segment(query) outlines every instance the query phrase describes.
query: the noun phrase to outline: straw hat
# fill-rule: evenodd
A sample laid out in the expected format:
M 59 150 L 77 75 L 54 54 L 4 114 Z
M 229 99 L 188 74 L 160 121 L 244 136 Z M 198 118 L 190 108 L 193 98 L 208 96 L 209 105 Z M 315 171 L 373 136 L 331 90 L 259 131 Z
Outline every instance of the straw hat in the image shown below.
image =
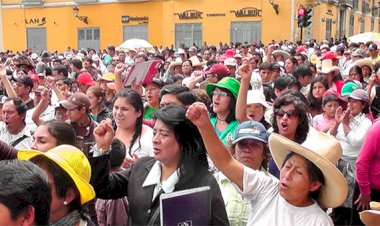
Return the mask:
M 339 67 L 335 66 L 333 66 L 332 61 L 331 59 L 325 59 L 327 60 L 322 60 L 321 64 L 321 68 L 320 72 L 326 74 L 330 73 L 331 72 L 339 72 Z
M 82 151 L 73 146 L 69 145 L 60 145 L 46 152 L 42 152 L 34 150 L 20 150 L 17 155 L 19 160 L 29 160 L 34 157 L 39 156 L 44 156 L 55 163 L 69 175 L 72 179 L 77 187 L 80 194 L 80 199 L 82 205 L 86 203 L 95 198 L 95 192 L 93 188 L 89 183 L 91 175 L 91 167 L 89 162 L 87 158 Z
M 360 218 L 364 224 L 368 226 L 372 226 L 379 225 L 380 223 L 380 203 L 378 202 L 370 202 L 370 206 L 371 210 L 366 210 L 362 212 L 360 212 Z
M 282 55 L 284 59 L 285 60 L 289 58 L 290 56 L 290 54 L 282 50 L 276 50 L 272 52 L 272 54 L 276 59 L 277 55 Z
M 318 202 L 326 208 L 333 208 L 342 204 L 347 197 L 348 189 L 346 181 L 344 177 L 335 165 L 338 161 L 342 154 L 342 149 L 338 141 L 334 138 L 322 132 L 314 131 L 302 145 L 294 142 L 278 134 L 274 133 L 269 137 L 269 148 L 276 164 L 281 170 L 284 160 L 289 153 L 293 152 L 306 158 L 316 165 L 322 172 L 325 180 L 325 184 L 321 186 L 320 195 Z
M 174 62 L 172 62 L 169 66 L 169 68 L 168 68 L 172 75 L 173 73 L 174 75 L 174 68 L 177 66 L 181 66 L 182 64 L 182 58 L 178 57 L 177 57 Z
M 360 67 L 360 68 L 364 66 L 368 66 L 372 71 L 373 67 L 373 62 L 371 58 L 365 58 L 363 59 L 359 59 L 354 62 L 354 65 L 356 65 Z

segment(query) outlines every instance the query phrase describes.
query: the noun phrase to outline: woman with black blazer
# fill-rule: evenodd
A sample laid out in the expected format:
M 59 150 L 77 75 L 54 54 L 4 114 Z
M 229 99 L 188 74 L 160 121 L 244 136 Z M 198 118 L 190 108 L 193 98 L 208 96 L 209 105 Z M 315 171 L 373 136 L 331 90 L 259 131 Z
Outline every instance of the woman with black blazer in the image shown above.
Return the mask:
M 228 219 L 219 187 L 218 183 L 208 170 L 208 164 L 204 145 L 200 135 L 196 127 L 185 117 L 186 109 L 176 105 L 168 105 L 156 112 L 154 116 L 156 120 L 154 128 L 153 146 L 154 148 L 154 157 L 142 157 L 133 165 L 129 168 L 121 172 L 115 173 L 109 173 L 109 167 L 107 150 L 109 150 L 113 135 L 112 127 L 109 121 L 103 121 L 95 131 L 95 135 L 97 142 L 94 148 L 94 156 L 100 156 L 89 159 L 92 166 L 92 173 L 91 182 L 95 189 L 97 198 L 108 199 L 114 199 L 127 196 L 129 201 L 129 221 L 130 225 L 160 225 L 159 208 L 159 197 L 162 192 L 167 193 L 187 189 L 205 186 L 210 186 L 211 190 L 211 212 L 210 225 L 229 225 Z

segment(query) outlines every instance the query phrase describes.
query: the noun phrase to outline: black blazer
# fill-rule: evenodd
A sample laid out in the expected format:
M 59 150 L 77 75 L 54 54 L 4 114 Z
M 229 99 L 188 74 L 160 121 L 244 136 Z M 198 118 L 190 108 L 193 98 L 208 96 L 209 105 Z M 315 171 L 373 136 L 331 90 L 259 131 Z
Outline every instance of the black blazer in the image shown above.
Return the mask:
M 152 201 L 154 186 L 142 187 L 142 185 L 156 160 L 151 157 L 142 157 L 131 167 L 123 171 L 109 174 L 109 155 L 105 155 L 99 157 L 89 158 L 92 169 L 91 183 L 95 190 L 97 198 L 108 199 L 117 199 L 126 196 L 128 197 L 129 205 L 129 221 L 130 225 L 147 225 L 152 216 L 157 208 L 159 208 L 159 197 Z M 197 175 L 186 185 L 179 187 L 176 186 L 174 191 L 182 190 L 204 186 L 211 186 L 211 225 L 229 225 L 229 223 L 223 199 L 217 182 L 211 173 L 201 175 Z M 154 225 L 160 225 L 160 219 L 158 215 L 155 221 Z

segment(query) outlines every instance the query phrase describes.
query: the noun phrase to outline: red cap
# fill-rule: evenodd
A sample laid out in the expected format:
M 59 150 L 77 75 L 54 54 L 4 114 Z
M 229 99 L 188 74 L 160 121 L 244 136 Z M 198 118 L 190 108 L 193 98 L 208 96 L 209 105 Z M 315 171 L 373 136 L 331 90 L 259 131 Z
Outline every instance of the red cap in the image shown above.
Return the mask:
M 78 76 L 77 81 L 77 82 L 83 84 L 88 85 L 92 86 L 90 85 L 95 85 L 96 83 L 93 78 L 91 74 L 87 72 L 83 72 Z
M 297 48 L 296 52 L 299 53 L 306 52 L 306 49 L 302 46 L 301 46 Z
M 329 90 L 331 89 L 327 90 L 322 94 L 322 96 L 323 98 L 328 95 L 332 95 L 336 96 L 339 100 L 345 102 L 345 101 L 337 91 L 333 90 Z
M 215 74 L 223 76 L 227 76 L 229 73 L 229 71 L 227 67 L 221 64 L 214 64 L 210 69 L 210 70 L 203 72 L 204 75 L 211 74 Z
M 32 74 L 29 74 L 29 77 L 34 81 L 38 81 L 39 79 L 38 75 L 34 73 L 30 73 Z
M 322 57 L 322 60 L 330 59 L 331 60 L 335 60 L 340 58 L 335 54 L 335 53 L 331 51 L 327 51 Z

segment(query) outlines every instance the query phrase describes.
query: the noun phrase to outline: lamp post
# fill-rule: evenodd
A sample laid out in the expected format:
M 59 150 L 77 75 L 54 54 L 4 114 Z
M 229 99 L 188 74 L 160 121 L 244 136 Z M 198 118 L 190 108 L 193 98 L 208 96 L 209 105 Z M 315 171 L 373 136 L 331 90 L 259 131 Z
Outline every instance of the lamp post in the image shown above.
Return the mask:
M 79 11 L 79 9 L 76 5 L 73 9 L 73 13 L 74 17 L 78 18 L 80 20 L 86 24 L 88 24 L 88 17 L 86 16 L 80 16 L 78 15 Z

